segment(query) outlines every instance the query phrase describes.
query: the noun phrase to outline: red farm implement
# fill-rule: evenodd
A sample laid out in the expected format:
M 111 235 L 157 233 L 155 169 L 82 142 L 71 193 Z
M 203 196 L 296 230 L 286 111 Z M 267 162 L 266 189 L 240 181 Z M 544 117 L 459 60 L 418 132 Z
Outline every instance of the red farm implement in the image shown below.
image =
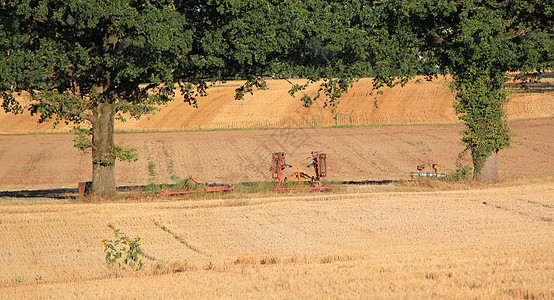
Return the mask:
M 218 192 L 229 191 L 234 189 L 233 187 L 226 185 L 221 185 L 209 186 L 199 183 L 191 177 L 189 177 L 185 184 L 181 189 L 177 190 L 168 190 L 159 192 L 159 194 L 164 195 L 169 195 L 188 194 L 197 193 Z
M 286 152 L 277 152 L 272 154 L 272 163 L 271 167 L 272 175 L 272 179 L 278 183 L 279 187 L 275 188 L 277 190 L 293 190 L 297 189 L 318 190 L 329 190 L 333 188 L 329 186 L 322 186 L 321 178 L 326 177 L 326 164 L 326 153 L 312 152 L 310 157 L 311 163 L 306 167 L 314 169 L 315 175 L 311 176 L 306 173 L 301 171 L 300 165 L 297 165 L 297 171 L 289 176 L 284 176 L 284 170 L 292 166 L 285 162 Z M 298 185 L 294 187 L 283 186 L 289 183 L 295 183 Z M 308 184 L 310 186 L 297 186 L 302 183 Z

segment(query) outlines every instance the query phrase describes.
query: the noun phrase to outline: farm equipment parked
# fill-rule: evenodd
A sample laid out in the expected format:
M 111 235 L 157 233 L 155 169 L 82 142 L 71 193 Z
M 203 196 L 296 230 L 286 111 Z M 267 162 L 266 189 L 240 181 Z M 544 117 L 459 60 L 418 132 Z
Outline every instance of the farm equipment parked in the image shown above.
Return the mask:
M 313 151 L 307 159 L 311 159 L 311 164 L 307 165 L 308 168 L 313 168 L 315 175 L 311 176 L 301 170 L 300 165 L 298 163 L 296 172 L 288 176 L 284 176 L 284 169 L 293 167 L 285 162 L 286 152 L 277 152 L 272 154 L 272 166 L 271 164 L 272 179 L 278 183 L 279 187 L 275 188 L 277 190 L 300 189 L 327 190 L 333 189 L 329 186 L 323 186 L 321 179 L 327 176 L 326 167 L 327 163 L 326 158 L 326 154 Z M 309 186 L 284 187 L 282 186 L 289 183 L 294 183 L 298 184 L 305 183 Z
M 184 187 L 178 190 L 167 190 L 159 192 L 159 194 L 164 195 L 169 195 L 186 194 L 197 193 L 218 192 L 229 191 L 234 189 L 233 187 L 226 185 L 219 185 L 209 186 L 199 183 L 191 177 L 189 177 L 184 186 Z
M 426 157 L 426 160 L 422 160 L 417 166 L 416 169 L 417 167 L 418 172 L 410 172 L 410 175 L 412 179 L 415 177 L 424 177 L 429 178 L 433 177 L 440 178 L 444 178 L 448 176 L 445 174 L 440 174 L 441 168 L 439 164 L 431 162 L 431 161 L 427 153 L 422 154 Z M 425 168 L 427 167 L 429 166 L 434 170 L 431 172 L 424 172 Z

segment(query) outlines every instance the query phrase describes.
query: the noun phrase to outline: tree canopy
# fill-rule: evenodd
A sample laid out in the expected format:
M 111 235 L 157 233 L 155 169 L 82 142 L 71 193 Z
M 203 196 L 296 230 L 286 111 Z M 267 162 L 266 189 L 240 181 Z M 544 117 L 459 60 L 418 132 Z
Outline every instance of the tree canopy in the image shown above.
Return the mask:
M 39 115 L 41 121 L 70 122 L 89 125 L 76 128 L 81 135 L 76 141 L 79 148 L 92 148 L 93 191 L 103 197 L 115 193 L 115 159 L 134 159 L 133 150 L 113 144 L 114 118 L 137 117 L 152 112 L 154 106 L 172 100 L 178 84 L 188 103 L 196 106 L 196 97 L 205 95 L 208 81 L 224 78 L 247 78 L 246 83 L 236 91 L 238 99 L 255 87 L 265 88 L 258 76 L 284 77 L 298 75 L 314 80 L 325 78 L 321 90 L 331 106 L 349 86 L 353 78 L 372 75 L 376 86 L 402 84 L 415 75 L 438 76 L 438 72 L 451 74 L 456 95 L 456 109 L 467 126 L 462 139 L 472 155 L 476 175 L 490 155 L 509 145 L 509 133 L 502 108 L 507 99 L 503 89 L 507 71 L 539 72 L 553 67 L 553 0 L 480 0 L 462 1 L 440 0 L 375 0 L 371 1 L 295 0 L 109 0 L 2 0 L 0 5 L 0 91 L 3 97 L 2 107 L 8 112 L 19 113 L 24 109 L 14 96 L 26 90 L 32 97 L 30 112 Z M 314 99 L 305 95 L 302 99 L 308 107 Z M 291 86 L 291 93 L 302 90 L 304 86 Z
M 439 73 L 452 75 L 452 88 L 456 94 L 455 110 L 466 126 L 461 139 L 471 153 L 474 167 L 474 176 L 479 179 L 482 168 L 490 157 L 496 158 L 496 152 L 510 145 L 510 136 L 503 107 L 507 100 L 504 89 L 507 72 L 524 72 L 523 78 L 532 77 L 554 67 L 554 43 L 552 38 L 554 34 L 554 9 L 552 0 L 482 0 L 460 1 L 428 0 L 410 1 L 390 0 L 386 1 L 356 1 L 360 13 L 355 26 L 366 30 L 366 56 L 373 59 L 369 62 L 374 68 L 376 86 L 400 84 L 417 74 L 435 77 Z M 496 181 L 494 177 L 486 180 Z
M 238 98 L 256 86 L 263 88 L 263 81 L 256 80 L 257 76 L 298 72 L 302 67 L 307 77 L 331 61 L 329 52 L 339 45 L 341 36 L 332 30 L 335 26 L 330 23 L 334 12 L 326 1 L 262 1 L 220 0 L 198 1 L 148 0 L 51 0 L 33 1 L 6 0 L 0 2 L 0 87 L 3 98 L 2 106 L 7 112 L 22 113 L 23 107 L 14 95 L 25 91 L 31 95 L 30 113 L 40 115 L 40 121 L 72 122 L 78 125 L 76 144 L 81 149 L 92 148 L 93 192 L 101 196 L 109 196 L 115 192 L 115 159 L 134 159 L 134 151 L 114 143 L 114 118 L 139 117 L 153 111 L 154 106 L 172 100 L 177 83 L 188 102 L 196 106 L 196 97 L 206 93 L 206 81 L 222 78 L 247 78 L 246 84 L 237 90 Z
M 14 93 L 29 92 L 32 97 L 30 112 L 39 115 L 41 121 L 51 119 L 79 124 L 84 122 L 90 124 L 90 129 L 79 129 L 79 133 L 92 133 L 92 142 L 82 138 L 78 142 L 81 148 L 92 147 L 93 173 L 93 188 L 98 195 L 107 196 L 115 192 L 114 164 L 116 158 L 133 159 L 132 149 L 114 145 L 113 136 L 114 117 L 127 113 L 136 118 L 153 110 L 153 105 L 169 101 L 176 81 L 174 71 L 184 56 L 191 51 L 193 42 L 193 30 L 191 24 L 178 12 L 170 1 L 88 1 L 50 1 L 4 1 L 0 9 L 0 50 L 4 59 L 0 64 L 0 88 L 4 97 L 3 106 L 6 111 L 21 112 L 21 105 L 14 99 Z
M 554 6 L 552 0 L 479 0 L 463 1 L 441 0 L 387 0 L 371 1 L 353 0 L 338 4 L 337 16 L 341 41 L 336 48 L 332 48 L 335 55 L 324 69 L 331 68 L 332 73 L 314 73 L 322 77 L 356 77 L 373 75 L 375 90 L 387 85 L 404 84 L 416 75 L 424 75 L 430 79 L 446 73 L 452 78 L 451 87 L 456 95 L 454 108 L 467 127 L 462 133 L 462 141 L 471 155 L 475 178 L 488 181 L 498 181 L 497 173 L 488 178 L 483 177 L 482 170 L 488 160 L 495 159 L 498 151 L 510 145 L 510 134 L 503 107 L 508 100 L 504 89 L 508 72 L 519 72 L 523 75 L 516 77 L 524 83 L 539 77 L 542 71 L 554 69 Z M 336 104 L 335 99 L 347 88 L 349 82 L 332 81 L 324 87 L 332 105 Z M 304 101 L 309 105 L 313 99 L 305 96 Z

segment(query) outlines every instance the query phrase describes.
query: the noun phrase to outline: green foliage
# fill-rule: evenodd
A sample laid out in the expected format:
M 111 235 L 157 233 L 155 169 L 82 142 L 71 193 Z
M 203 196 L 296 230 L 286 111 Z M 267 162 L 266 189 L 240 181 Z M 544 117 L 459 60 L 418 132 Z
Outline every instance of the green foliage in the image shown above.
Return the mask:
M 92 136 L 92 132 L 90 129 L 82 128 L 79 126 L 74 126 L 73 132 L 75 133 L 74 143 L 74 147 L 84 152 L 88 149 L 92 147 L 92 143 L 90 139 L 91 134 Z
M 472 169 L 472 167 L 468 165 L 464 165 L 460 163 L 456 163 L 456 169 L 454 173 L 451 177 L 456 181 L 462 181 L 468 179 L 469 175 L 470 176 Z
M 137 149 L 133 147 L 128 147 L 121 145 L 116 145 L 115 148 L 115 155 L 116 159 L 123 161 L 136 162 L 138 159 Z
M 322 91 L 326 97 L 324 103 L 324 107 L 330 106 L 335 109 L 339 103 L 338 99 L 352 86 L 353 79 L 349 78 L 340 78 L 336 79 L 324 79 L 320 86 L 318 93 L 313 100 L 315 100 L 320 97 Z M 312 102 L 312 98 L 305 96 L 307 99 L 303 98 L 305 106 L 310 106 Z
M 106 254 L 105 260 L 107 264 L 108 268 L 110 268 L 116 265 L 124 271 L 128 267 L 133 270 L 140 270 L 144 265 L 141 258 L 139 256 L 143 254 L 140 245 L 143 238 L 139 236 L 132 240 L 128 239 L 124 234 L 120 233 L 120 229 L 114 229 L 112 232 L 115 237 L 113 240 L 109 239 L 104 239 L 100 242 L 104 245 L 104 250 Z
M 473 168 L 469 165 L 465 164 L 460 160 L 459 159 L 456 163 L 456 169 L 453 173 L 448 175 L 448 177 L 447 177 L 449 181 L 462 181 L 466 180 L 470 177 L 472 169 Z M 461 154 L 460 157 L 462 156 Z
M 148 167 L 147 165 L 149 175 L 152 180 L 150 181 L 154 181 L 153 180 L 156 175 L 155 169 L 155 165 L 150 159 L 148 162 Z
M 138 160 L 137 148 L 132 147 L 128 147 L 121 145 L 115 145 L 110 152 L 104 153 L 104 155 L 93 157 L 93 163 L 98 164 L 104 166 L 114 165 L 116 160 L 127 161 L 133 162 Z
M 415 75 L 425 75 L 430 79 L 436 77 L 438 68 L 444 73 L 453 75 L 452 87 L 456 95 L 455 109 L 468 128 L 462 132 L 462 140 L 472 155 L 474 176 L 478 174 L 489 155 L 510 145 L 510 135 L 506 122 L 503 107 L 507 100 L 504 90 L 505 74 L 511 71 L 522 71 L 528 74 L 554 68 L 554 11 L 550 2 L 539 0 L 527 1 L 521 0 L 499 1 L 490 0 L 456 1 L 421 0 L 417 1 L 388 0 L 370 3 L 353 1 L 352 5 L 359 4 L 357 18 L 353 18 L 351 26 L 365 30 L 364 43 L 359 58 L 370 64 L 375 74 L 374 85 L 376 89 L 386 86 L 402 85 Z M 524 82 L 530 77 L 526 75 L 521 78 Z
M 119 0 L 111 1 L 89 0 L 44 0 L 42 1 L 4 1 L 0 6 L 0 89 L 4 111 L 21 114 L 23 107 L 14 96 L 25 91 L 32 96 L 31 113 L 39 115 L 41 121 L 51 120 L 77 124 L 88 123 L 95 135 L 92 144 L 94 163 L 109 166 L 118 158 L 134 160 L 134 151 L 103 142 L 113 140 L 113 128 L 108 123 L 115 118 L 138 117 L 154 112 L 157 106 L 173 99 L 175 86 L 179 86 L 185 102 L 197 106 L 197 98 L 207 94 L 207 81 L 229 78 L 244 78 L 247 82 L 237 90 L 236 99 L 242 99 L 246 94 L 265 87 L 264 77 L 287 78 L 300 75 L 313 83 L 325 78 L 316 96 L 303 95 L 301 100 L 308 107 L 317 99 L 324 98 L 325 106 L 336 107 L 339 98 L 350 86 L 355 78 L 373 75 L 375 90 L 385 86 L 405 85 L 414 75 L 425 75 L 430 79 L 438 76 L 437 68 L 453 75 L 457 111 L 467 127 L 462 140 L 472 152 L 476 173 L 486 155 L 509 145 L 509 135 L 501 107 L 506 101 L 502 91 L 506 71 L 524 71 L 528 74 L 554 68 L 553 10 L 551 0 L 476 0 L 472 1 L 428 0 L 340 1 L 336 0 L 286 1 L 265 0 L 245 1 L 227 0 L 215 1 Z M 90 145 L 79 135 L 75 143 L 82 149 Z M 291 95 L 305 89 L 303 85 L 292 85 Z
M 128 147 L 121 145 L 114 145 L 111 151 L 106 153 L 102 156 L 98 156 L 93 158 L 93 162 L 102 165 L 113 165 L 116 160 L 133 162 L 138 160 L 137 148 L 132 147 Z M 92 133 L 91 129 L 82 128 L 79 126 L 74 126 L 73 132 L 75 133 L 74 143 L 74 147 L 84 152 L 88 149 L 93 147 L 91 139 Z
M 129 103 L 144 107 L 150 100 L 148 91 L 156 89 L 157 102 L 167 101 L 173 92 L 172 85 L 174 80 L 171 69 L 177 67 L 179 57 L 191 48 L 192 31 L 184 18 L 166 1 L 150 1 L 144 5 L 139 5 L 139 1 L 62 1 L 50 0 L 41 2 L 36 6 L 28 2 L 8 2 L 1 8 L 2 24 L 7 32 L 1 49 L 6 59 L 3 64 L 2 83 L 10 83 L 16 92 L 22 90 L 32 91 L 32 95 L 40 101 L 32 109 L 46 118 L 57 116 L 63 118 L 79 118 L 79 113 L 74 113 L 59 105 L 71 102 L 79 105 L 81 111 L 91 109 L 99 99 L 92 96 L 98 93 L 99 86 L 101 96 L 121 101 L 120 111 L 140 114 L 124 104 Z M 140 86 L 145 83 L 151 84 L 146 86 Z
M 244 182 L 239 184 L 235 185 L 234 193 L 257 194 L 268 194 L 273 193 L 275 192 L 274 188 L 276 188 L 277 184 L 273 182 Z
M 503 77 L 489 78 L 485 76 L 478 76 L 472 77 L 467 75 L 460 79 L 458 74 L 454 81 L 456 96 L 455 108 L 461 120 L 463 120 L 467 128 L 462 131 L 462 141 L 471 152 L 474 169 L 474 175 L 478 174 L 487 159 L 493 151 L 497 151 L 510 145 L 510 133 L 507 124 L 504 112 L 503 107 L 507 100 L 503 87 L 505 80 Z
M 259 78 L 250 78 L 241 86 L 235 90 L 235 100 L 243 100 L 245 95 L 248 93 L 253 94 L 254 88 L 253 90 L 254 87 L 259 90 L 264 90 L 268 89 L 267 84 L 267 82 L 261 78 L 257 77 Z

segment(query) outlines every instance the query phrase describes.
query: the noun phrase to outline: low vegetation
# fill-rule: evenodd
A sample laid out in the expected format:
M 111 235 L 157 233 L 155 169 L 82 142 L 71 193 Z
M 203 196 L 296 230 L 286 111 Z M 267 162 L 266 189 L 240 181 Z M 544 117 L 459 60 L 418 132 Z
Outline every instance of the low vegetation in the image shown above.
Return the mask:
M 140 245 L 142 238 L 140 236 L 134 239 L 130 239 L 123 234 L 120 230 L 115 228 L 111 231 L 115 237 L 114 239 L 104 239 L 100 242 L 105 246 L 104 250 L 106 254 L 105 260 L 108 268 L 117 267 L 123 270 L 129 268 L 132 270 L 140 270 L 143 266 L 142 257 L 142 252 Z

